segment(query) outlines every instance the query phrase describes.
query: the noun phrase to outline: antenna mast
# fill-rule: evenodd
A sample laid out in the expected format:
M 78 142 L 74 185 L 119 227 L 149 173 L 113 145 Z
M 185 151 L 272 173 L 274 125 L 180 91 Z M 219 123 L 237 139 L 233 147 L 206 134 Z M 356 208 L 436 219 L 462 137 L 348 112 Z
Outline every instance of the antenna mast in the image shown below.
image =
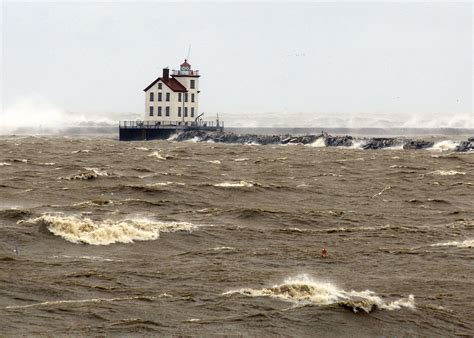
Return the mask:
M 185 58 L 189 61 L 190 54 L 191 50 L 191 45 L 190 43 L 188 49 L 187 58 Z

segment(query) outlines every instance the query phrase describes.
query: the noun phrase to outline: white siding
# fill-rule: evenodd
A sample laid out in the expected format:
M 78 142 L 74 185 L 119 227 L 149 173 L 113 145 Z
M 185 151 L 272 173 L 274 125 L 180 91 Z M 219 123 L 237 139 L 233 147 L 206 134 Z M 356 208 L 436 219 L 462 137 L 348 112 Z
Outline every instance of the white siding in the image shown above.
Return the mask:
M 184 77 L 176 77 L 176 79 L 188 89 L 188 102 L 184 102 L 184 97 L 186 93 L 181 93 L 182 97 L 182 101 L 178 103 L 178 92 L 174 92 L 160 80 L 145 92 L 145 114 L 144 121 L 150 121 L 180 122 L 183 121 L 184 110 L 184 106 L 188 108 L 188 116 L 184 118 L 184 122 L 193 122 L 199 113 L 198 106 L 199 108 L 199 92 L 198 94 L 199 83 L 198 78 Z M 190 80 L 195 79 L 195 88 L 190 90 Z M 161 116 L 157 115 L 159 106 L 163 107 Z M 170 107 L 170 116 L 166 116 L 166 106 Z M 150 106 L 153 106 L 153 116 L 149 116 Z M 178 107 L 181 107 L 182 111 L 181 117 L 178 117 Z M 170 93 L 170 101 L 166 102 L 166 93 Z M 154 100 L 150 102 L 150 92 L 153 92 Z M 162 101 L 158 101 L 158 93 L 162 93 Z M 195 98 L 195 102 L 191 102 L 191 94 L 194 94 Z M 194 117 L 191 117 L 191 107 L 194 107 Z M 162 83 L 162 90 L 158 89 L 158 83 Z

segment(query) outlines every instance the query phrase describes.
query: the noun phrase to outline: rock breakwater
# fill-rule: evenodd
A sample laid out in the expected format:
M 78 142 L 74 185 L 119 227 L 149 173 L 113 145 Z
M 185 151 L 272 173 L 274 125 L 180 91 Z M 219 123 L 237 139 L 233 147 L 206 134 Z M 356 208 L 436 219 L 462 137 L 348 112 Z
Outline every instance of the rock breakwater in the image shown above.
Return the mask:
M 327 147 L 352 147 L 367 150 L 373 150 L 386 148 L 415 150 L 420 149 L 429 149 L 435 146 L 435 142 L 418 139 L 409 139 L 397 137 L 382 138 L 378 137 L 372 138 L 366 138 L 364 137 L 356 138 L 349 135 L 341 136 L 333 136 L 323 132 L 321 134 L 297 136 L 287 135 L 269 135 L 247 134 L 238 134 L 230 132 L 223 132 L 217 131 L 209 132 L 197 130 L 183 131 L 174 138 L 177 142 L 193 140 L 200 142 L 232 143 L 239 144 L 273 145 L 280 144 L 284 145 L 293 144 L 311 145 L 317 142 L 325 145 Z M 470 137 L 465 141 L 460 142 L 452 150 L 459 152 L 463 152 L 474 151 L 474 137 Z

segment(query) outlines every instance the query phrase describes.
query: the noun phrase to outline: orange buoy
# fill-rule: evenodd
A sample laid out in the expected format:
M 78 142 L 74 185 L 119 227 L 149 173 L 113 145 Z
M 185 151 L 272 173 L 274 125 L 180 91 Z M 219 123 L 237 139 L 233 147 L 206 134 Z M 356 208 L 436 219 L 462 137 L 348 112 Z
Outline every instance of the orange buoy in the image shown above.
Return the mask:
M 328 257 L 328 252 L 326 248 L 323 248 L 321 252 L 321 257 L 324 258 Z

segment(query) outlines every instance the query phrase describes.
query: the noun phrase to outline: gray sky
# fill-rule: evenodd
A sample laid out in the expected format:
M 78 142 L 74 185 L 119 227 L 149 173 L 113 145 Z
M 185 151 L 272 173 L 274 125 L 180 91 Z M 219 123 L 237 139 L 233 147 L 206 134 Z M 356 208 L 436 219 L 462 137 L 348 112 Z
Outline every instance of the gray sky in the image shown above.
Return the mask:
M 188 44 L 192 45 L 190 64 L 201 72 L 201 110 L 211 115 L 217 112 L 239 125 L 273 118 L 296 125 L 326 121 L 335 124 L 361 117 L 358 122 L 368 126 L 376 120 L 391 121 L 411 119 L 417 124 L 426 119 L 456 126 L 474 126 L 472 91 L 473 65 L 472 3 L 407 3 L 371 2 L 293 3 L 287 2 L 265 3 L 230 3 L 84 2 L 2 2 L 2 87 L 3 121 L 19 116 L 25 119 L 42 114 L 49 109 L 85 114 L 91 118 L 93 113 L 128 112 L 142 113 L 144 108 L 143 88 L 160 75 L 163 67 L 177 68 L 187 54 Z

